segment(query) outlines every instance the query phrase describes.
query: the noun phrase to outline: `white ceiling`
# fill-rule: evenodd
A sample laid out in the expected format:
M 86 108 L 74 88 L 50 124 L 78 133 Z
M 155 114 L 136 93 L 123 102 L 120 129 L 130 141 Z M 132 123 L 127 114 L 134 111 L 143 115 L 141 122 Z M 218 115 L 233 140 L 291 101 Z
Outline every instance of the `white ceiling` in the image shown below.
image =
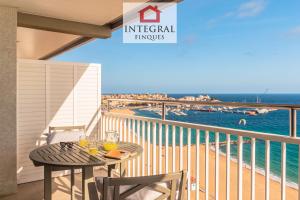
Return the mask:
M 122 8 L 123 0 L 0 0 L 0 5 L 15 7 L 17 7 L 19 12 L 43 16 L 72 21 L 98 25 L 103 25 L 109 23 L 122 16 Z M 54 51 L 79 38 L 80 36 L 38 30 L 18 27 L 17 40 L 17 44 L 18 58 L 33 59 L 38 59 Z M 137 0 L 140 2 L 144 2 L 147 0 Z
M 75 35 L 59 33 L 40 30 L 18 27 L 17 30 L 17 56 L 18 58 L 27 59 L 37 59 L 42 58 L 42 57 L 47 55 L 55 50 L 64 46 L 76 39 L 80 37 Z
M 0 4 L 10 6 L 17 7 L 19 12 L 27 13 L 37 15 L 56 18 L 61 19 L 73 21 L 93 24 L 98 25 L 102 25 L 113 20 L 121 15 L 122 15 L 122 0 L 0 0 Z

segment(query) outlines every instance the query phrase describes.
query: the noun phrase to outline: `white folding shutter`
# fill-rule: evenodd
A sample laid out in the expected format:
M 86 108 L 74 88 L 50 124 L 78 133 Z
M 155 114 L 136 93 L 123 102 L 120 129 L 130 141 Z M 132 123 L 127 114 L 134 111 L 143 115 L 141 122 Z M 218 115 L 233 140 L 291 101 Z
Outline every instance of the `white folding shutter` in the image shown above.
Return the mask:
M 34 179 L 42 179 L 43 175 L 43 168 L 37 168 L 33 166 L 32 161 L 30 161 L 28 157 L 31 150 L 45 143 L 45 138 L 43 135 L 46 125 L 46 115 L 45 117 L 46 107 L 45 74 L 45 63 L 26 62 L 24 63 L 18 63 L 17 78 L 17 177 L 18 183 L 30 182 L 34 176 Z
M 47 126 L 70 126 L 74 125 L 74 106 L 73 91 L 74 87 L 73 82 L 74 84 L 74 69 L 73 65 L 68 64 L 56 63 L 50 63 L 52 64 L 47 64 L 46 69 L 46 106 Z
M 74 117 L 75 123 L 79 125 L 81 124 L 87 126 L 87 133 L 89 136 L 92 132 L 97 135 L 98 130 L 98 126 L 97 122 L 98 122 L 101 111 L 100 110 L 100 103 L 99 94 L 101 89 L 100 82 L 100 65 L 92 64 L 88 65 L 78 65 L 74 67 L 74 78 L 75 76 L 74 83 L 75 87 L 74 100 L 74 113 L 75 111 Z
M 96 134 L 98 128 L 96 123 L 100 118 L 100 113 L 99 111 L 101 103 L 101 84 L 100 65 L 93 64 L 67 63 L 48 61 L 26 60 L 18 60 L 18 69 L 17 108 L 17 143 L 18 183 L 22 183 L 43 179 L 43 167 L 34 167 L 28 157 L 31 150 L 46 143 L 44 133 L 47 133 L 49 125 L 54 126 L 83 125 L 89 125 L 89 131 L 94 130 Z

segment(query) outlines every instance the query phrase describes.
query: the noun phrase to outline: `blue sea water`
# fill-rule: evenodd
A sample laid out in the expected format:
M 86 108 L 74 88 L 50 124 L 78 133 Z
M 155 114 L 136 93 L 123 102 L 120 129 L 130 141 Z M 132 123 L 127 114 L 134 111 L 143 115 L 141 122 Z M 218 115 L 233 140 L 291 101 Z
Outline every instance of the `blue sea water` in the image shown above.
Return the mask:
M 278 110 L 266 114 L 254 116 L 249 116 L 241 114 L 231 113 L 211 112 L 187 111 L 187 116 L 179 116 L 169 113 L 166 117 L 167 119 L 172 120 L 187 122 L 210 125 L 224 127 L 262 132 L 267 134 L 269 133 L 283 135 L 289 135 L 289 112 L 286 110 Z M 262 103 L 279 104 L 300 104 L 300 94 L 266 94 L 262 95 L 248 94 L 210 94 L 210 96 L 225 102 L 256 102 L 258 96 Z M 287 144 L 287 159 L 286 163 L 287 169 L 286 174 L 287 180 L 294 183 L 298 183 L 298 146 L 296 145 Z M 270 167 L 271 173 L 276 177 L 280 177 L 281 173 L 281 144 L 277 142 L 271 142 L 270 151 L 271 160 Z M 261 140 L 257 140 L 256 145 L 256 166 L 260 169 L 264 169 L 265 159 L 265 141 Z M 251 150 L 250 144 L 244 144 L 243 152 L 244 160 L 246 163 L 250 164 Z M 161 118 L 158 114 L 148 111 L 137 110 L 135 110 L 136 115 L 157 118 Z M 185 96 L 198 96 L 198 94 L 169 94 L 168 96 L 179 98 Z M 237 145 L 232 145 L 231 152 L 232 157 L 236 157 L 237 153 Z M 239 124 L 240 119 L 246 119 L 247 123 L 246 126 L 240 125 Z M 196 143 L 195 130 L 192 130 L 192 143 Z M 298 124 L 297 135 L 300 136 L 299 127 L 300 121 L 300 117 L 298 117 L 297 124 Z M 225 141 L 226 137 L 224 134 L 220 134 L 220 141 Z M 178 139 L 179 129 L 176 132 L 176 143 L 179 144 L 179 137 Z M 210 133 L 210 141 L 214 141 L 214 133 Z M 204 142 L 204 134 L 202 132 L 200 142 Z M 225 146 L 221 147 L 221 151 L 225 153 L 226 151 Z M 172 140 L 172 135 L 169 133 L 169 144 Z M 236 136 L 232 136 L 232 140 L 237 140 Z M 184 136 L 184 143 L 186 143 L 187 138 Z M 184 130 L 185 134 L 188 130 Z

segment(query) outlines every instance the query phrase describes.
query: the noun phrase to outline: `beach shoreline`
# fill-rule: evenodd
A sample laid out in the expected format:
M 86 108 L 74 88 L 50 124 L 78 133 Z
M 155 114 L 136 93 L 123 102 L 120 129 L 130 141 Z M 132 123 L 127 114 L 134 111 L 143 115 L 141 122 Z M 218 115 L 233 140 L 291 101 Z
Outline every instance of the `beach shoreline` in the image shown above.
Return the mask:
M 270 171 L 270 180 L 278 182 L 279 184 L 281 183 L 281 179 L 280 175 L 275 174 Z M 286 185 L 287 187 L 291 187 L 293 189 L 298 190 L 298 184 L 292 181 L 288 180 L 288 178 L 286 178 Z M 265 170 L 263 168 L 255 166 L 255 172 L 260 175 L 265 176 Z M 251 165 L 243 161 L 243 168 L 247 169 L 251 171 Z M 237 165 L 238 161 L 237 158 L 231 156 L 230 161 L 236 163 Z M 219 154 L 225 157 L 226 157 L 226 153 L 220 151 L 220 153 Z M 211 147 L 210 150 L 214 152 L 215 152 L 214 148 Z
M 226 199 L 226 153 L 220 151 L 219 156 L 219 199 Z M 231 157 L 230 162 L 230 199 L 237 199 L 238 183 L 237 176 L 238 178 L 238 164 L 236 158 Z M 264 169 L 256 167 L 255 174 L 255 189 L 256 199 L 265 199 L 265 180 Z M 215 153 L 214 148 L 210 146 L 209 155 L 209 195 L 214 198 L 215 182 Z M 248 163 L 243 162 L 243 199 L 251 199 L 251 168 Z M 199 165 L 200 171 L 199 170 L 200 178 L 199 182 L 201 187 L 200 196 L 201 199 L 205 197 L 203 190 L 205 187 L 205 145 L 200 144 L 200 150 L 199 157 L 200 161 Z M 270 199 L 281 199 L 281 181 L 279 176 L 271 173 L 270 180 Z M 298 195 L 297 184 L 286 181 L 286 199 L 297 199 Z M 158 158 L 159 147 L 156 144 L 156 172 L 161 164 L 163 174 L 165 170 L 166 163 L 165 159 L 165 152 L 166 154 L 165 146 L 162 146 L 162 158 Z M 192 144 L 190 149 L 191 155 L 191 168 L 190 175 L 195 178 L 197 173 L 195 172 L 196 166 L 196 145 Z M 172 172 L 172 154 L 173 150 L 172 146 L 168 146 L 168 171 Z M 135 111 L 128 109 L 117 109 L 111 110 L 111 112 L 130 115 L 135 115 Z M 187 153 L 188 149 L 187 145 L 183 145 L 183 169 L 188 169 L 187 164 Z M 152 172 L 153 147 L 151 142 L 150 155 L 150 171 Z M 144 151 L 143 155 L 147 161 L 147 141 L 145 141 Z M 176 167 L 176 171 L 180 170 L 179 156 L 175 161 Z M 176 155 L 180 155 L 179 146 L 176 146 Z M 195 191 L 191 191 L 191 198 L 197 193 Z M 148 165 L 145 161 L 144 169 L 147 169 Z M 136 137 L 134 141 L 138 141 Z
M 191 157 L 190 162 L 191 166 L 190 168 L 190 176 L 196 178 L 196 165 L 197 155 L 199 156 L 199 173 L 200 199 L 205 199 L 205 192 L 204 194 L 205 186 L 205 145 L 201 144 L 199 153 L 197 154 L 196 145 L 191 145 L 190 152 Z M 221 200 L 226 199 L 226 156 L 223 154 L 219 154 L 219 199 Z M 230 199 L 237 199 L 238 183 L 238 163 L 231 159 L 230 162 Z M 215 152 L 211 147 L 209 150 L 209 196 L 214 200 L 215 192 Z M 256 169 L 255 178 L 255 199 L 261 200 L 265 199 L 265 175 Z M 251 170 L 243 162 L 243 200 L 251 200 Z M 270 177 L 270 199 L 275 200 L 281 200 L 281 185 L 280 181 L 276 180 L 272 177 Z M 159 159 L 159 148 L 156 144 L 156 173 L 161 165 L 161 172 L 165 174 L 166 164 L 165 156 L 166 152 L 165 147 L 162 148 L 162 157 Z M 287 181 L 286 188 L 286 199 L 298 199 L 298 190 L 293 187 L 290 187 Z M 186 144 L 182 149 L 183 153 L 183 169 L 188 170 L 187 162 L 188 154 L 188 148 Z M 172 172 L 172 154 L 173 150 L 172 146 L 168 146 L 168 172 Z M 145 142 L 143 157 L 145 155 L 145 169 L 147 169 L 148 165 L 146 161 L 148 153 L 147 150 L 147 142 Z M 152 163 L 153 157 L 153 147 L 151 143 L 150 152 L 150 173 L 153 169 Z M 180 170 L 179 156 L 176 156 L 175 166 L 175 172 Z M 180 149 L 178 145 L 175 148 L 176 155 L 180 155 Z M 196 191 L 191 191 L 191 199 L 195 199 Z

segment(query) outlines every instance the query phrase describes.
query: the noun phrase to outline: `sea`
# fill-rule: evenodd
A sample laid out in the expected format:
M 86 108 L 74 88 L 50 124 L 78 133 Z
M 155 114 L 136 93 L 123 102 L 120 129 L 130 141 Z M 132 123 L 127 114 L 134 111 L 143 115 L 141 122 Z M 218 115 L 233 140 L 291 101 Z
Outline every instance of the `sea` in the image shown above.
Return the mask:
M 193 123 L 240 129 L 261 132 L 267 134 L 289 135 L 289 112 L 286 110 L 278 110 L 270 112 L 266 114 L 260 114 L 256 116 L 250 116 L 243 114 L 235 113 L 213 112 L 202 112 L 189 110 L 184 112 L 188 115 L 180 116 L 170 113 L 166 117 L 166 119 Z M 259 98 L 260 103 L 277 104 L 300 104 L 300 94 L 264 94 L 260 95 L 254 94 L 207 94 L 210 96 L 224 102 L 233 102 L 256 103 Z M 287 144 L 286 167 L 286 175 L 288 183 L 291 186 L 296 187 L 298 182 L 298 154 L 299 148 L 297 145 Z M 270 142 L 270 171 L 273 179 L 280 180 L 281 172 L 281 144 L 277 142 Z M 265 141 L 261 140 L 256 140 L 256 165 L 257 171 L 263 174 L 265 165 Z M 243 159 L 246 165 L 250 166 L 251 150 L 251 145 L 246 143 L 243 146 Z M 160 118 L 161 116 L 151 111 L 136 109 L 135 111 L 136 115 L 140 116 L 156 118 Z M 169 97 L 180 98 L 186 96 L 198 96 L 201 94 L 168 94 Z M 233 144 L 231 146 L 231 155 L 234 160 L 237 156 L 237 146 Z M 195 144 L 196 142 L 195 130 L 192 130 L 191 144 Z M 300 117 L 297 118 L 297 136 L 300 136 Z M 226 135 L 221 133 L 220 134 L 220 141 L 226 141 Z M 200 142 L 204 144 L 204 133 L 203 131 L 200 137 Z M 221 145 L 220 149 L 222 153 L 226 153 L 226 147 Z M 176 132 L 176 142 L 178 146 L 179 140 L 178 135 L 179 129 Z M 210 141 L 214 141 L 214 133 L 210 133 Z M 246 119 L 246 125 L 239 123 L 241 119 Z M 172 138 L 172 134 L 169 134 L 169 144 L 171 144 Z M 237 140 L 237 137 L 231 136 L 231 140 Z M 184 144 L 187 144 L 187 137 L 184 137 Z M 184 136 L 188 130 L 184 129 Z

